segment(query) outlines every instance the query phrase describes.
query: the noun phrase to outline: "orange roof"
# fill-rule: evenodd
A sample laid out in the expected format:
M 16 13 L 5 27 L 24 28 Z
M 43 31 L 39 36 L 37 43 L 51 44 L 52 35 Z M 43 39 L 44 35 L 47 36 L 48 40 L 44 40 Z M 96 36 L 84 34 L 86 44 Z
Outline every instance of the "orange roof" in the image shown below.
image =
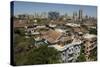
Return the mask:
M 24 27 L 26 25 L 26 21 L 13 21 L 14 23 L 14 27 Z
M 64 37 L 61 37 L 60 41 L 67 41 L 72 40 L 72 36 L 68 36 Z
M 50 42 L 51 43 L 55 43 L 57 40 L 62 34 L 61 32 L 53 30 L 48 30 L 50 31 L 45 32 L 42 37 L 43 38 Z
M 81 32 L 81 29 L 78 27 L 73 28 L 74 30 L 74 32 Z

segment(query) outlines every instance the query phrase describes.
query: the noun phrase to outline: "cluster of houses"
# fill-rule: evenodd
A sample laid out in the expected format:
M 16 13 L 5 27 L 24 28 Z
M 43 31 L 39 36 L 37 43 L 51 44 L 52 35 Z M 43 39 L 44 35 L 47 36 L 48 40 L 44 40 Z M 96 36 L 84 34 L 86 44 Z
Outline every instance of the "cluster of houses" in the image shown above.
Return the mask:
M 48 47 L 54 47 L 58 51 L 60 52 L 60 56 L 61 58 L 60 62 L 75 62 L 80 55 L 81 50 L 81 46 L 84 46 L 84 53 L 86 56 L 86 60 L 89 61 L 89 56 L 91 52 L 91 50 L 95 48 L 97 44 L 96 42 L 97 38 L 96 40 L 96 35 L 88 34 L 87 31 L 81 28 L 80 24 L 79 24 L 70 23 L 66 24 L 63 26 L 56 27 L 58 26 L 54 24 L 42 25 L 33 24 L 35 25 L 29 25 L 25 26 L 26 35 L 28 38 L 28 34 L 29 34 L 33 35 L 36 42 L 35 41 L 35 46 L 38 47 L 43 44 L 46 43 L 44 44 L 49 44 Z

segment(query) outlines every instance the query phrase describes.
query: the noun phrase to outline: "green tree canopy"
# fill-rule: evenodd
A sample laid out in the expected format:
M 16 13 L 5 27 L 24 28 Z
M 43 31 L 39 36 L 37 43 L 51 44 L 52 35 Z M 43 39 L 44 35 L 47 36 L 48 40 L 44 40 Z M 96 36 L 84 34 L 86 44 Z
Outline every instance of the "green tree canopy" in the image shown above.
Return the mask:
M 15 64 L 18 65 L 22 65 L 25 64 L 23 65 L 27 64 L 25 65 L 30 64 L 28 65 L 35 64 L 48 64 L 59 63 L 59 59 L 58 52 L 56 49 L 50 47 L 44 46 L 42 46 L 38 48 L 34 48 L 27 52 L 23 54 L 24 53 L 21 53 L 16 56 L 16 60 Z M 21 60 L 20 61 L 20 59 L 21 59 Z

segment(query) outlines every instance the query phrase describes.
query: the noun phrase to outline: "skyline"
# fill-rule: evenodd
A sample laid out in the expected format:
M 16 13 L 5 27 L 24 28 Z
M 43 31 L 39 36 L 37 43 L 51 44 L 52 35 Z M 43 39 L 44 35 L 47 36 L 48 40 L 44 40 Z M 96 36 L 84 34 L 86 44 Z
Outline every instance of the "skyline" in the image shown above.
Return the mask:
M 44 3 L 30 2 L 15 1 L 14 2 L 14 15 L 23 14 L 29 14 L 40 13 L 44 12 L 48 13 L 50 11 L 56 11 L 60 13 L 62 15 L 67 13 L 70 17 L 71 16 L 73 15 L 73 12 L 78 12 L 81 8 L 83 11 L 83 15 L 85 16 L 86 15 L 94 17 L 97 17 L 97 7 L 95 6 L 79 5 L 75 5 L 67 4 L 62 4 L 48 3 Z

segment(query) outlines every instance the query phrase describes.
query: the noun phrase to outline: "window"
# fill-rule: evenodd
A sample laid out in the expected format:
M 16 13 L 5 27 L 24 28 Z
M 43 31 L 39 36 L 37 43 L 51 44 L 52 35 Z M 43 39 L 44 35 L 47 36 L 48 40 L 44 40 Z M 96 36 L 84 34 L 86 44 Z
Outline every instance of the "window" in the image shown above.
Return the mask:
M 73 57 L 73 54 L 68 54 L 69 57 Z
M 67 62 L 72 62 L 73 60 L 74 59 L 70 60 Z

